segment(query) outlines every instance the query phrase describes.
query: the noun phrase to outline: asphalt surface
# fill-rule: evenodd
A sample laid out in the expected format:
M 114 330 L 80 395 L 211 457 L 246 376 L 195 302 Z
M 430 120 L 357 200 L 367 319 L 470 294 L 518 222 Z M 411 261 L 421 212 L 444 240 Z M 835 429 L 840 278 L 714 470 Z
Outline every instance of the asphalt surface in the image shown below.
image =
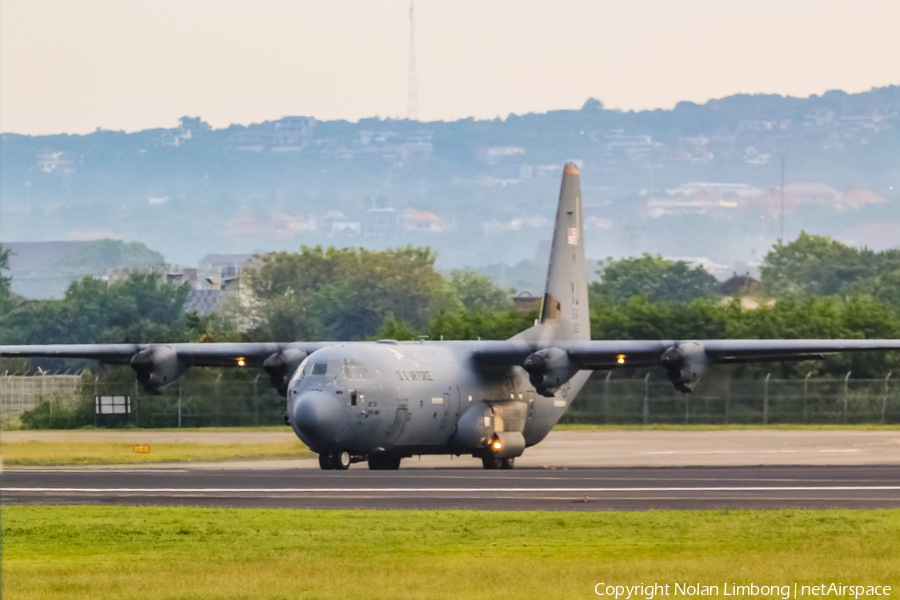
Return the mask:
M 489 471 L 467 468 L 406 469 L 395 472 L 368 471 L 360 464 L 345 472 L 325 472 L 306 469 L 262 470 L 50 470 L 46 469 L 5 471 L 2 475 L 2 504 L 73 504 L 336 509 L 468 509 L 491 510 L 592 510 L 838 508 L 900 508 L 900 466 L 783 466 L 727 467 L 519 468 L 509 471 Z
M 651 430 L 625 431 L 553 431 L 541 442 L 516 459 L 517 467 L 648 467 L 795 465 L 900 465 L 900 430 L 753 430 L 707 431 L 684 430 L 668 431 Z M 82 443 L 111 442 L 124 444 L 122 449 L 130 454 L 133 444 L 150 445 L 152 459 L 160 445 L 176 442 L 207 444 L 257 444 L 295 442 L 299 450 L 300 444 L 291 430 L 284 427 L 284 431 L 113 430 L 75 431 L 25 431 L 3 432 L 3 443 L 13 443 L 34 441 L 64 443 L 75 449 Z M 245 460 L 238 457 L 230 461 L 192 462 L 191 469 L 269 469 L 318 468 L 318 460 Z M 404 461 L 404 468 L 481 467 L 480 459 L 463 456 L 457 457 L 434 455 Z M 176 464 L 150 461 L 145 466 L 159 468 Z M 138 463 L 128 468 L 139 468 Z

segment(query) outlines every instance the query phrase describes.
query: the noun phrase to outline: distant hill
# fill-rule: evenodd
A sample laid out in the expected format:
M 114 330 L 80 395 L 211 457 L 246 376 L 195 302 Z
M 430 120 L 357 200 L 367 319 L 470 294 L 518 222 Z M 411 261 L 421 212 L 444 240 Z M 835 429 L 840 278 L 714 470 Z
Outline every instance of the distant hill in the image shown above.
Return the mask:
M 128 243 L 117 240 L 104 239 L 92 241 L 36 242 L 17 242 L 3 243 L 3 248 L 11 250 L 8 274 L 12 276 L 11 288 L 13 292 L 29 299 L 61 298 L 70 282 L 88 275 L 100 277 L 107 275 L 108 269 L 118 268 L 142 269 L 165 262 L 163 255 L 137 242 Z
M 320 121 L 302 116 L 213 130 L 198 118 L 182 119 L 176 127 L 129 133 L 100 130 L 91 134 L 42 136 L 1 134 L 0 239 L 18 240 L 83 237 L 88 230 L 164 248 L 170 261 L 193 265 L 206 253 L 250 253 L 318 244 L 379 248 L 402 244 L 430 245 L 440 252 L 439 268 L 515 264 L 535 256 L 539 241 L 549 238 L 562 163 L 575 159 L 582 167 L 587 252 L 592 258 L 658 253 L 671 258 L 707 259 L 728 272 L 735 261 L 755 263 L 780 235 L 781 159 L 785 164 L 785 182 L 794 186 L 786 201 L 785 238 L 794 238 L 800 229 L 832 236 L 865 222 L 900 221 L 900 85 L 855 94 L 833 91 L 803 99 L 773 95 L 736 95 L 699 104 L 680 102 L 673 110 L 617 111 L 589 99 L 581 109 L 511 116 L 504 119 L 422 123 L 405 120 Z

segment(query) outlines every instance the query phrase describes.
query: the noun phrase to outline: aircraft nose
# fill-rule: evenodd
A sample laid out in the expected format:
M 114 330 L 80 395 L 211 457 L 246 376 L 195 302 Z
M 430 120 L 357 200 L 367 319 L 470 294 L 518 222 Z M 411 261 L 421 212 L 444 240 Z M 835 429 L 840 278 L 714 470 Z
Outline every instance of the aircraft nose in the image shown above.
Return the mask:
M 342 417 L 339 402 L 329 394 L 314 391 L 302 394 L 293 405 L 292 424 L 301 440 L 315 450 L 322 450 L 337 449 L 340 444 L 339 436 Z

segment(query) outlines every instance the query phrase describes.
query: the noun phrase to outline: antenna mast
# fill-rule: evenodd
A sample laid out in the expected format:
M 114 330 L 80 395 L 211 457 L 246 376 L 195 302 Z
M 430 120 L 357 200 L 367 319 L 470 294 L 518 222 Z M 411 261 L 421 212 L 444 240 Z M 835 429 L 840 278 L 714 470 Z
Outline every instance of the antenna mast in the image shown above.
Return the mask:
M 410 18 L 410 51 L 409 74 L 408 100 L 407 115 L 408 119 L 413 120 L 418 120 L 418 104 L 417 87 L 414 34 L 414 0 L 410 0 L 410 8 L 409 12 Z
M 782 155 L 781 160 L 781 177 L 780 200 L 781 204 L 780 209 L 780 235 L 778 241 L 779 246 L 782 245 L 784 237 L 784 166 L 785 164 L 784 159 L 784 155 Z

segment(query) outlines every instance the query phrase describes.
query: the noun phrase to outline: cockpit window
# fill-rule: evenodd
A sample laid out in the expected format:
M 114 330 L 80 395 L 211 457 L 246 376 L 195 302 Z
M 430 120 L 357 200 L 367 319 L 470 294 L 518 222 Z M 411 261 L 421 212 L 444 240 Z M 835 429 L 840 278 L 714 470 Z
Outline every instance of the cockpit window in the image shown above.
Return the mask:
M 368 369 L 357 360 L 352 358 L 345 358 L 343 361 L 342 370 L 344 378 L 351 379 L 369 379 Z
M 352 380 L 369 379 L 369 370 L 357 360 L 352 358 L 346 358 L 342 359 L 337 358 L 330 359 L 325 362 L 313 363 L 307 363 L 301 370 L 300 377 L 329 375 L 335 379 L 348 379 Z

